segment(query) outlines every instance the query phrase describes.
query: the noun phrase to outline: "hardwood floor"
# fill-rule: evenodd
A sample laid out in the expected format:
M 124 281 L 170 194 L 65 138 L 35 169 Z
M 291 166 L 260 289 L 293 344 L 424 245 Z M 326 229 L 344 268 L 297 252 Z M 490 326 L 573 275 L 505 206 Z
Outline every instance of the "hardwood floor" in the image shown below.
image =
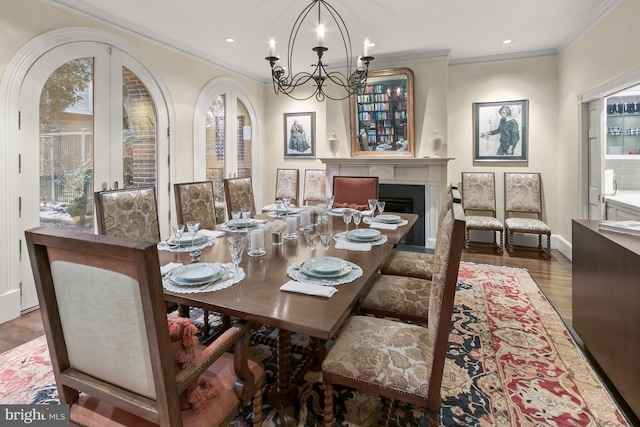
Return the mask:
M 462 257 L 463 261 L 481 264 L 501 265 L 528 269 L 534 279 L 559 313 L 567 325 L 571 326 L 571 262 L 557 251 L 552 251 L 552 260 L 549 262 L 536 253 L 526 253 L 518 254 L 518 257 L 511 257 L 505 252 L 504 256 L 498 256 L 491 249 L 477 248 L 472 248 L 471 251 L 464 251 Z M 4 352 L 36 338 L 44 333 L 39 310 L 34 310 L 18 318 L 0 325 L 0 353 Z

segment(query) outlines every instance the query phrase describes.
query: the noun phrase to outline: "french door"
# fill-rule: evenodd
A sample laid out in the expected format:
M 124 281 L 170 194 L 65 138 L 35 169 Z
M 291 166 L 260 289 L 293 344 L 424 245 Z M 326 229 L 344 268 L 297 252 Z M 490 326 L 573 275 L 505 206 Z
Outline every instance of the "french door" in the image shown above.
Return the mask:
M 20 209 L 18 222 L 22 231 L 39 225 L 94 233 L 93 192 L 101 190 L 145 186 L 156 186 L 159 206 L 161 229 L 168 229 L 169 222 L 168 162 L 158 162 L 159 158 L 168 159 L 168 122 L 166 105 L 150 73 L 136 60 L 124 51 L 104 43 L 94 42 L 77 42 L 60 45 L 48 51 L 35 62 L 26 75 L 19 95 L 20 123 L 19 140 L 21 164 L 19 177 Z M 22 311 L 38 304 L 27 254 L 23 250 L 25 256 L 21 256 Z

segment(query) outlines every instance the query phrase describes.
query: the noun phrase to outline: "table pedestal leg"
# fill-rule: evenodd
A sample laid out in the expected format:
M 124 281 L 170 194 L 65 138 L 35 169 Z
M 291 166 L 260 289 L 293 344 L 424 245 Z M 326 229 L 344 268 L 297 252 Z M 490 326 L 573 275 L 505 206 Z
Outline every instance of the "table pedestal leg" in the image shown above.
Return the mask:
M 315 337 L 310 337 L 309 345 L 308 350 L 308 354 L 313 358 L 313 362 L 309 368 L 315 372 L 319 372 L 322 368 L 322 363 L 327 353 L 327 349 L 320 344 L 320 339 Z
M 268 402 L 270 406 L 277 409 L 283 425 L 286 426 L 294 426 L 296 423 L 294 409 L 295 403 L 298 396 L 298 387 L 291 382 L 292 371 L 291 368 L 291 332 L 279 329 L 278 332 L 277 357 L 277 364 L 278 368 L 277 375 L 277 381 L 275 385 L 270 387 L 268 394 Z

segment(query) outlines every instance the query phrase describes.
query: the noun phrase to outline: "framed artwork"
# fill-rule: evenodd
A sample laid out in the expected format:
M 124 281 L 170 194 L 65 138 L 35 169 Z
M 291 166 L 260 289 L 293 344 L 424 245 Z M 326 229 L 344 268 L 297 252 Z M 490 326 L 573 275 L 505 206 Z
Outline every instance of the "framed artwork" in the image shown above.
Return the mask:
M 473 103 L 474 155 L 474 161 L 527 161 L 528 137 L 528 100 L 478 103 Z
M 303 158 L 305 157 L 310 158 L 315 158 L 315 112 L 306 112 L 302 113 L 284 113 L 284 157 Z

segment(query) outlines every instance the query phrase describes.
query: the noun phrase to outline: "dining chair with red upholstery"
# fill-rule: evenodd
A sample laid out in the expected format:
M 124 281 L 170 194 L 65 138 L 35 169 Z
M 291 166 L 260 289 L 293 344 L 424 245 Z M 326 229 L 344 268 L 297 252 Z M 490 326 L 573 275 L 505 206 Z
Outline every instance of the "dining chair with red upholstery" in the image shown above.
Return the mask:
M 334 176 L 333 179 L 332 193 L 334 197 L 334 207 L 338 208 L 343 207 L 350 207 L 361 210 L 365 210 L 369 209 L 368 203 L 368 199 L 377 199 L 379 194 L 378 177 Z
M 138 187 L 115 190 L 94 192 L 94 203 L 96 212 L 98 233 L 102 235 L 132 239 L 133 240 L 159 243 L 160 235 L 155 187 Z
M 232 218 L 232 211 L 240 211 L 242 207 L 247 206 L 251 208 L 251 217 L 253 218 L 256 213 L 254 195 L 252 187 L 252 181 L 251 177 L 243 177 L 241 178 L 227 178 L 223 180 L 223 184 L 225 193 L 225 200 L 227 205 L 228 219 Z
M 262 387 L 264 379 L 263 366 L 247 358 L 251 324 L 241 323 L 234 324 L 207 347 L 196 345 L 195 327 L 186 319 L 168 316 L 165 311 L 163 287 L 156 244 L 52 228 L 39 227 L 25 232 L 53 371 L 61 404 L 70 405 L 70 423 L 86 426 L 225 426 L 248 404 L 253 402 L 254 426 L 261 426 Z
M 303 201 L 304 205 L 324 204 L 326 197 L 326 181 L 327 183 L 326 172 L 324 169 L 306 169 L 304 178 Z
M 384 400 L 382 415 L 387 417 L 387 426 L 391 413 L 393 400 L 399 400 L 427 410 L 429 426 L 437 427 L 440 409 L 440 395 L 449 336 L 461 253 L 464 242 L 464 214 L 460 203 L 453 203 L 451 210 L 446 213 L 438 230 L 434 261 L 433 279 L 430 294 L 427 327 L 383 318 L 356 315 L 349 318 L 322 363 L 324 389 L 324 422 L 326 427 L 333 427 L 333 388 L 335 384 L 356 389 L 366 393 L 377 394 Z

